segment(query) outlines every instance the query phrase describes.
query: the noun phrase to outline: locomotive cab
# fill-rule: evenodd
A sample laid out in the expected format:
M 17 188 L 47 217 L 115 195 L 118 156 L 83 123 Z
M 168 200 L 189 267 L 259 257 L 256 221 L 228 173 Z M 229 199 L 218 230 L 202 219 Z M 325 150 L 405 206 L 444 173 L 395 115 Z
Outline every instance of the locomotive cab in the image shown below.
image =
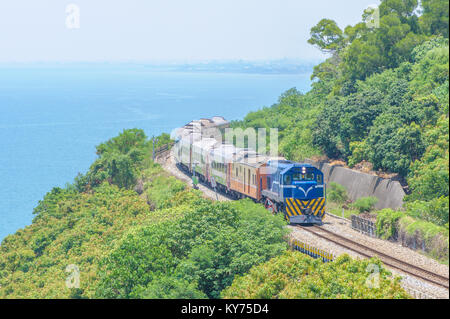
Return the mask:
M 282 172 L 283 179 L 284 193 L 285 197 L 292 197 L 304 200 L 307 200 L 311 198 L 323 197 L 323 175 L 320 171 L 313 167 L 308 167 L 304 166 L 302 167 L 295 167 L 290 169 L 286 172 Z
M 287 161 L 277 161 L 268 163 L 272 169 L 272 173 L 268 178 L 268 190 L 263 194 L 268 198 L 282 204 L 285 215 L 291 224 L 322 224 L 322 219 L 325 213 L 325 187 L 323 173 L 312 165 Z

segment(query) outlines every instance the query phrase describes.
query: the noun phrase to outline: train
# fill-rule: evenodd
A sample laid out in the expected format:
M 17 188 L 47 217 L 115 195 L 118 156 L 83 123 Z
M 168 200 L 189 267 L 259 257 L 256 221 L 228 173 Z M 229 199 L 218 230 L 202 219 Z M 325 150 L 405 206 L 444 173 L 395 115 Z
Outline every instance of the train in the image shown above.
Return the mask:
M 309 164 L 290 161 L 283 158 L 275 158 L 260 154 L 251 149 L 245 148 L 238 148 L 231 144 L 223 143 L 211 137 L 205 138 L 199 133 L 193 132 L 177 139 L 172 149 L 176 165 L 179 169 L 196 178 L 201 182 L 234 199 L 249 198 L 256 202 L 261 203 L 270 211 L 275 214 L 282 213 L 291 224 L 306 225 L 304 224 L 322 225 L 325 214 L 326 200 L 326 186 L 323 173 L 315 167 Z

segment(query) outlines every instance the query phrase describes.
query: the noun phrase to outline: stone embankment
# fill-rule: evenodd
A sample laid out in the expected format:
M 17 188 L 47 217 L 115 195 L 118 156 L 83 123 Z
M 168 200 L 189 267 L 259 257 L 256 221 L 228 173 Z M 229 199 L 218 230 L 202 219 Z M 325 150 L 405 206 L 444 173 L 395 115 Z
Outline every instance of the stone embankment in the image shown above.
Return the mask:
M 375 206 L 376 209 L 390 208 L 395 209 L 400 208 L 403 204 L 403 200 L 405 193 L 402 186 L 398 181 L 382 178 L 378 176 L 365 173 L 339 166 L 333 166 L 327 163 L 314 161 L 306 158 L 305 162 L 315 166 L 323 172 L 326 183 L 335 182 L 344 186 L 347 190 L 350 199 L 354 201 L 359 198 L 373 196 L 378 198 L 378 202 Z

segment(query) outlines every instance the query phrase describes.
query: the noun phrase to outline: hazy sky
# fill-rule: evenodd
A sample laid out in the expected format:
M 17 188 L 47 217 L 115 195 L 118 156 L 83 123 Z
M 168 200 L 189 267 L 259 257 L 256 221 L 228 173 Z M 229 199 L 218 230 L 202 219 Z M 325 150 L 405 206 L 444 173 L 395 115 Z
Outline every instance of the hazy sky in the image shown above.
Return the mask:
M 319 51 L 307 43 L 310 28 L 324 17 L 336 20 L 341 27 L 360 21 L 363 10 L 370 4 L 379 4 L 378 0 L 159 0 L 0 0 L 0 62 L 25 61 L 182 61 L 180 62 L 216 59 L 237 59 L 254 60 L 287 58 L 318 59 L 322 57 Z M 66 6 L 72 3 L 80 8 L 80 29 L 69 29 L 66 25 Z

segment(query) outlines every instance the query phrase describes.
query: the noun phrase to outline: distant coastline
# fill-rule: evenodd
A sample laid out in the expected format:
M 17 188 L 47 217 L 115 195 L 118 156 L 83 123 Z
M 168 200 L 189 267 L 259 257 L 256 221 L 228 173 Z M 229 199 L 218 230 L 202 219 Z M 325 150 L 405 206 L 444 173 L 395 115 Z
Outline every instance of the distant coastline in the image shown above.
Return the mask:
M 206 61 L 186 63 L 182 62 L 162 62 L 158 63 L 152 62 L 136 62 L 132 61 L 128 62 L 9 62 L 11 63 L 0 62 L 0 68 L 48 68 L 71 67 L 81 68 L 86 67 L 119 67 L 160 72 L 195 72 L 253 74 L 270 74 L 274 75 L 291 74 L 301 74 L 310 73 L 314 66 L 321 61 L 281 59 L 283 60 L 255 61 L 248 61 L 244 60 L 234 61 Z

